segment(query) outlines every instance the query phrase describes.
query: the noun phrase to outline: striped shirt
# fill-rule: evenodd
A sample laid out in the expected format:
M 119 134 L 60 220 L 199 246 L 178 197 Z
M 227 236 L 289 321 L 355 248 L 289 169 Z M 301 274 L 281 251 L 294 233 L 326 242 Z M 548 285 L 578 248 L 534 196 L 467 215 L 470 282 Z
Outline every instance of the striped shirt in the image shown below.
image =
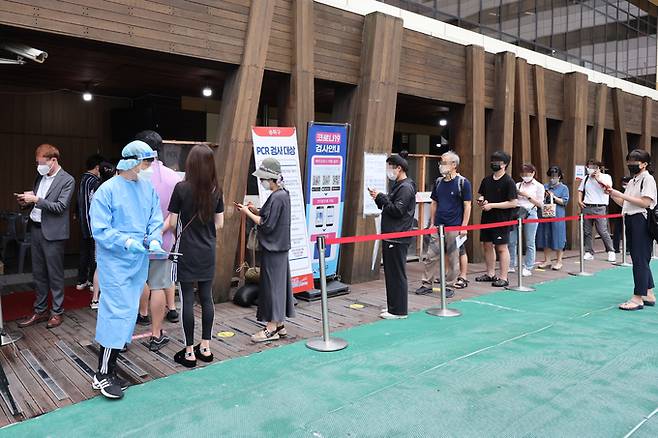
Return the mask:
M 78 192 L 77 202 L 78 208 L 78 214 L 83 238 L 88 239 L 92 237 L 89 213 L 92 199 L 95 192 L 101 184 L 101 178 L 89 172 L 87 172 L 82 175 Z

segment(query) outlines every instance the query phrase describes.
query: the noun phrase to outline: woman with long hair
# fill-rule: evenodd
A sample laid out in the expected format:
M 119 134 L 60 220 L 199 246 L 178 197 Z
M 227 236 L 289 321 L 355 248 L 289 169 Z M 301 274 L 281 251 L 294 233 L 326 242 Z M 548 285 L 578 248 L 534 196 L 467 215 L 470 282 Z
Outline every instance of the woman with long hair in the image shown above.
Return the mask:
M 627 301 L 619 305 L 620 310 L 632 311 L 643 309 L 644 306 L 655 306 L 654 283 L 651 270 L 649 266 L 652 254 L 653 240 L 649 232 L 648 214 L 647 209 L 652 209 L 656 206 L 657 198 L 656 182 L 650 171 L 651 158 L 648 151 L 641 149 L 635 149 L 628 154 L 626 158 L 628 169 L 632 177 L 623 193 L 610 187 L 605 187 L 606 191 L 618 205 L 622 206 L 622 211 L 626 225 L 626 238 L 633 265 L 634 291 L 632 297 Z
M 183 255 L 174 259 L 173 275 L 181 284 L 182 323 L 186 347 L 173 356 L 176 362 L 190 368 L 196 366 L 197 359 L 209 363 L 214 359 L 210 347 L 214 314 L 214 306 L 212 298 L 212 282 L 214 277 L 216 237 L 217 230 L 223 227 L 223 215 L 224 207 L 221 190 L 218 185 L 212 149 L 205 145 L 196 145 L 191 150 L 186 161 L 186 178 L 176 185 L 169 205 L 171 227 L 175 229 L 175 242 L 172 251 Z M 194 283 L 197 283 L 202 312 L 202 338 L 199 344 L 194 347 Z

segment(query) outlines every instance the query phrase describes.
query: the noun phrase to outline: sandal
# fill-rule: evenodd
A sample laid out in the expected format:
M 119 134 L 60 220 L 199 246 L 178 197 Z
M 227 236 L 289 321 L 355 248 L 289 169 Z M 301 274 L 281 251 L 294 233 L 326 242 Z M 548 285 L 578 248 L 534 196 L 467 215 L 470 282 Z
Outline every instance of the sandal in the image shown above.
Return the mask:
M 463 289 L 467 287 L 468 285 L 468 280 L 467 280 L 462 277 L 458 277 L 456 281 L 454 282 L 453 287 L 456 289 Z
M 493 282 L 497 280 L 497 277 L 488 275 L 489 274 L 485 274 L 475 278 L 475 281 L 478 282 Z
M 656 304 L 656 300 L 655 298 L 652 300 L 644 300 L 643 298 L 643 305 L 649 307 L 654 307 Z
M 189 359 L 195 354 L 186 352 L 186 348 L 184 348 L 178 352 L 174 356 L 174 361 L 188 368 L 194 368 L 197 363 L 196 357 L 195 359 Z
M 492 282 L 492 286 L 497 287 L 505 287 L 509 286 L 509 281 L 498 278 L 496 278 L 495 281 Z
M 539 264 L 537 267 L 540 269 L 550 269 L 552 266 L 552 262 L 546 262 Z
M 278 333 L 280 338 L 285 338 L 288 336 L 287 331 L 284 325 L 280 325 L 282 326 L 277 326 L 276 333 Z
M 557 265 L 553 265 L 551 269 L 555 271 L 560 271 L 563 267 L 563 265 L 561 264 L 555 264 Z
M 277 331 L 271 332 L 265 328 L 251 336 L 251 340 L 255 343 L 259 343 L 278 340 L 280 339 L 280 335 Z
M 200 343 L 198 345 L 194 347 L 194 354 L 197 359 L 208 363 L 213 361 L 214 360 L 214 356 L 212 352 L 211 353 L 209 348 L 202 348 Z
M 618 306 L 620 310 L 629 311 L 634 311 L 643 309 L 644 305 L 643 304 L 639 304 L 631 299 L 623 303 Z

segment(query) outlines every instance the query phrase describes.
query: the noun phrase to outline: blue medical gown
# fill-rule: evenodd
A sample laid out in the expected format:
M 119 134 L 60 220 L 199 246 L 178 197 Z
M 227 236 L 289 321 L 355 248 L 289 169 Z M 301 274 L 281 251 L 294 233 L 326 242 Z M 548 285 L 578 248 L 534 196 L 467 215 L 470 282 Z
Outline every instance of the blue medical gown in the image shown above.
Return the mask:
M 131 238 L 139 242 L 161 241 L 163 219 L 157 194 L 150 183 L 142 181 L 131 181 L 121 176 L 115 176 L 100 186 L 93 198 L 90 210 L 91 228 L 96 244 L 97 267 L 101 292 L 97 317 L 96 340 L 102 347 L 119 349 L 131 341 L 138 311 L 140 297 L 148 275 L 148 254 L 130 254 L 125 247 L 126 241 Z

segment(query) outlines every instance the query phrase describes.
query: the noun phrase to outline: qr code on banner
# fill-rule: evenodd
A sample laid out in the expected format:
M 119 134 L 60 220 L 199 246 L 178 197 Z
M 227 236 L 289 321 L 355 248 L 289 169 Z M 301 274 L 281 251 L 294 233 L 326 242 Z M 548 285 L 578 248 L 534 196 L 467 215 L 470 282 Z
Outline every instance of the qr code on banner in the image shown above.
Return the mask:
M 321 185 L 321 176 L 319 175 L 314 175 L 312 178 L 312 184 L 313 186 L 317 186 Z
M 340 185 L 341 179 L 341 175 L 334 175 L 332 178 L 332 185 L 336 186 L 339 185 Z

